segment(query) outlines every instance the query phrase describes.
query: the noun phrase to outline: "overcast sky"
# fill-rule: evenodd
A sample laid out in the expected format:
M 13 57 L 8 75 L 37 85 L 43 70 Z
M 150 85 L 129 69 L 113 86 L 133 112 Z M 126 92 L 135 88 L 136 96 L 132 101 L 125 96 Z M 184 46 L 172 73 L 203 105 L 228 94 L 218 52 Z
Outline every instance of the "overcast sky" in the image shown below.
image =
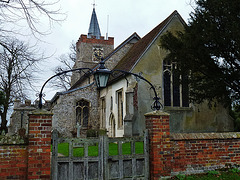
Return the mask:
M 116 47 L 133 33 L 136 32 L 142 37 L 145 35 L 160 23 L 176 9 L 187 23 L 189 14 L 193 9 L 189 4 L 191 0 L 118 0 L 96 0 L 96 12 L 102 36 L 105 36 L 107 32 L 107 17 L 109 16 L 108 36 L 115 38 L 115 47 Z M 66 12 L 67 16 L 66 20 L 60 24 L 54 24 L 51 34 L 42 39 L 47 42 L 41 45 L 42 49 L 48 54 L 54 53 L 54 56 L 43 64 L 44 73 L 41 78 L 45 81 L 52 75 L 51 69 L 57 65 L 56 57 L 69 51 L 69 46 L 72 41 L 76 42 L 81 34 L 87 34 L 93 7 L 94 0 L 60 0 L 60 4 L 63 12 Z M 46 89 L 46 99 L 51 99 L 56 91 L 52 90 Z

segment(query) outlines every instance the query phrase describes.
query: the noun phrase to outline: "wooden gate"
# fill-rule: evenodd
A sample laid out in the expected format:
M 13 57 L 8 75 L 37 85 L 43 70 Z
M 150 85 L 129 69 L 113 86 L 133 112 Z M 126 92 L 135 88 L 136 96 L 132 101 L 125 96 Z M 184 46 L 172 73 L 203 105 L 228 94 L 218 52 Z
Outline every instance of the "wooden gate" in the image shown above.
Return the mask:
M 149 179 L 149 154 L 148 131 L 145 132 L 144 136 L 140 137 L 122 138 L 110 138 L 106 136 L 101 136 L 98 138 L 58 138 L 58 132 L 54 130 L 52 140 L 53 140 L 52 151 L 52 180 L 78 180 L 82 179 L 87 180 L 94 179 L 98 180 L 119 179 Z M 67 145 L 69 151 L 64 155 L 58 153 L 58 148 L 63 145 Z

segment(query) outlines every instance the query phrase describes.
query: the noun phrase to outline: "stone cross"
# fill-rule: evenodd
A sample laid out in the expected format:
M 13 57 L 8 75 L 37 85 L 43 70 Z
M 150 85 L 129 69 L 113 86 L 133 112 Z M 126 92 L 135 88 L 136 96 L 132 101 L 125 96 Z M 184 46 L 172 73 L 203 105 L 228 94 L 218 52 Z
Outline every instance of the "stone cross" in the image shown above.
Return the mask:
M 81 126 L 78 121 L 76 126 L 77 130 L 77 137 L 80 137 L 80 132 Z

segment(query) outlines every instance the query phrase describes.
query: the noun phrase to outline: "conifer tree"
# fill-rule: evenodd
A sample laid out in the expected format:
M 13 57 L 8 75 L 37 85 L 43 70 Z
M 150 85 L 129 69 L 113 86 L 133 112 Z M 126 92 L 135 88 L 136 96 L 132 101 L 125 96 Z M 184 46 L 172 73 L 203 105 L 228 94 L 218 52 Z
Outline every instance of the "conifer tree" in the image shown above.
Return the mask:
M 236 104 L 240 104 L 240 21 L 240 0 L 234 0 L 228 1 L 224 0 L 196 0 L 196 7 L 190 15 L 190 18 L 184 32 L 177 32 L 174 34 L 168 32 L 161 39 L 162 46 L 170 52 L 166 58 L 173 61 L 177 61 L 180 73 L 185 72 L 189 73 L 190 92 L 191 100 L 199 103 L 205 100 L 213 101 L 217 99 L 227 104 L 231 103 Z

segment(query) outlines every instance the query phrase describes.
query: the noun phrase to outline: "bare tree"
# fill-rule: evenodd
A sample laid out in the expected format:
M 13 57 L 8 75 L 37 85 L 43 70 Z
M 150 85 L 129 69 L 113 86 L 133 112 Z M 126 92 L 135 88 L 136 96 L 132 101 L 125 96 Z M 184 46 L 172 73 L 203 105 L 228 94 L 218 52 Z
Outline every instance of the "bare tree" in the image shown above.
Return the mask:
M 1 122 L 0 131 L 3 130 L 7 131 L 7 114 L 9 107 L 13 104 L 13 100 L 17 98 L 22 99 L 27 97 L 27 93 L 28 87 L 32 87 L 32 84 L 34 80 L 34 75 L 38 70 L 38 64 L 43 58 L 43 56 L 38 54 L 36 49 L 33 48 L 16 39 L 8 39 L 4 45 L 0 46 L 0 89 L 4 94 L 5 98 L 3 100 L 3 105 L 0 110 Z
M 58 60 L 60 63 L 61 64 L 54 69 L 54 73 L 60 73 L 60 72 L 72 69 L 74 64 L 76 60 L 76 45 L 73 41 L 70 46 L 70 51 L 68 54 L 64 54 L 59 57 Z M 55 81 L 51 81 L 52 85 L 56 88 L 60 90 L 67 90 L 70 88 L 71 84 L 71 77 L 72 73 L 67 73 L 69 74 L 62 74 L 61 76 L 57 76 Z
M 43 34 L 47 33 L 47 30 L 43 30 L 41 26 L 41 23 L 46 20 L 47 20 L 50 26 L 47 27 L 51 27 L 52 23 L 57 21 L 61 21 L 65 19 L 65 18 L 64 14 L 60 12 L 60 8 L 57 7 L 59 1 L 57 0 L 53 0 L 50 2 L 48 2 L 44 0 L 0 0 L 0 28 L 1 36 L 11 36 L 12 34 L 21 33 L 23 33 L 19 31 L 27 24 L 31 31 L 34 35 L 39 34 Z
M 0 112 L 2 110 L 5 97 L 4 93 L 1 91 L 0 92 Z
M 7 121 L 6 117 L 10 106 L 12 105 L 13 99 L 26 97 L 27 88 L 32 87 L 33 76 L 34 72 L 38 69 L 37 65 L 39 61 L 43 59 L 43 55 L 39 55 L 38 51 L 35 51 L 34 48 L 18 40 L 11 38 L 20 35 L 34 35 L 38 40 L 41 35 L 45 35 L 49 33 L 53 23 L 56 22 L 60 22 L 64 20 L 66 16 L 61 12 L 59 0 L 47 0 L 49 1 L 41 0 L 0 0 L 0 92 L 2 91 L 4 95 L 4 100 L 1 106 L 0 111 L 1 123 L 0 130 L 4 130 L 7 131 Z M 47 21 L 48 25 L 45 25 Z

